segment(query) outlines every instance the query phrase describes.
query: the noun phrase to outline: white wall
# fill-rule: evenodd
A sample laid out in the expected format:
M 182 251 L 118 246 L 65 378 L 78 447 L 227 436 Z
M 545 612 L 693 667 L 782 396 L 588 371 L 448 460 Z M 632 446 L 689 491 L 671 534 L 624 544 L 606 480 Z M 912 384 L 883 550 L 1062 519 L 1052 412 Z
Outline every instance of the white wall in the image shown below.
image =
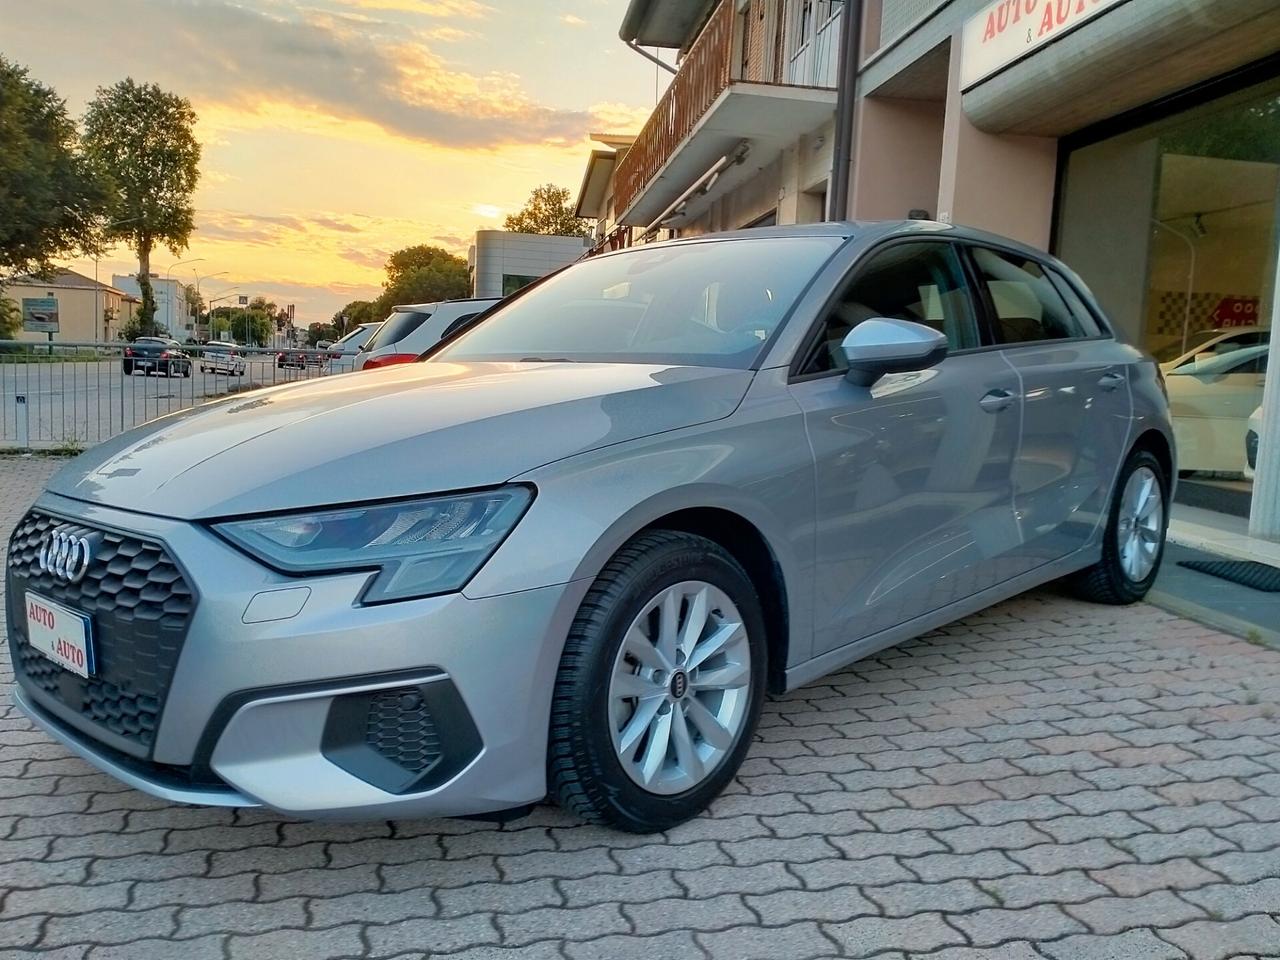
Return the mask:
M 187 329 L 186 324 L 193 321 L 186 314 L 186 305 L 182 283 L 179 279 L 152 277 L 151 282 L 156 303 L 155 322 L 179 340 L 195 332 Z M 112 286 L 141 299 L 140 287 L 136 275 L 112 275 Z
M 503 275 L 542 277 L 580 258 L 589 246 L 591 240 L 583 238 L 516 233 L 497 230 L 485 230 L 476 232 L 474 251 L 473 294 L 478 297 L 498 297 L 503 295 Z

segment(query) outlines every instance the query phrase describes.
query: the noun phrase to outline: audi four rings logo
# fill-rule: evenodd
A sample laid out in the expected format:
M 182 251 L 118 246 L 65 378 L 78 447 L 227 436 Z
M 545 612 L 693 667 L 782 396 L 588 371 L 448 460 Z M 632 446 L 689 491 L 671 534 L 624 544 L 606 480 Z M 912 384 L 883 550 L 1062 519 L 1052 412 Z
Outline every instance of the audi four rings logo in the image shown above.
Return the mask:
M 63 525 L 47 533 L 41 545 L 38 557 L 40 569 L 58 578 L 70 583 L 79 582 L 88 570 L 92 557 L 92 546 L 88 538 L 77 533 L 73 527 Z

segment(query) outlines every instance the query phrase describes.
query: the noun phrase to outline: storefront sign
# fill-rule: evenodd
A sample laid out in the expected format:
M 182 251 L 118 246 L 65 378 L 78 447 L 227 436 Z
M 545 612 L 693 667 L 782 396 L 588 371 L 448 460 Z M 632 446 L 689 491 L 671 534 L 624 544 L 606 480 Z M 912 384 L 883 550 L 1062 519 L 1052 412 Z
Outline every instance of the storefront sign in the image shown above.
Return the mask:
M 30 332 L 55 333 L 59 332 L 58 300 L 50 296 L 48 298 L 23 298 L 21 303 L 22 313 L 23 331 Z
M 1257 324 L 1260 303 L 1258 298 L 1235 297 L 1224 297 L 1217 305 L 1213 314 L 1213 318 L 1217 327 L 1251 326 Z
M 1094 17 L 1127 0 L 995 0 L 964 24 L 962 39 L 961 89 L 966 90 L 1034 50 L 1082 25 Z

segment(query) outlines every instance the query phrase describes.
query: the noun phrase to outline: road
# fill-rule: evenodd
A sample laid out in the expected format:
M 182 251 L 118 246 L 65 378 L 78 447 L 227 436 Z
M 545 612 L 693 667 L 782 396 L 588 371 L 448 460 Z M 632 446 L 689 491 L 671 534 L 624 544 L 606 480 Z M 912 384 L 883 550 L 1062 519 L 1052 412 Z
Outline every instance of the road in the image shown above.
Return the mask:
M 250 356 L 244 377 L 200 371 L 198 359 L 194 360 L 191 378 L 168 378 L 154 374 L 124 374 L 119 358 L 94 362 L 8 363 L 0 354 L 0 448 L 25 446 L 28 439 L 36 446 L 87 446 L 147 421 L 229 393 L 324 375 L 328 368 L 277 369 L 272 355 Z

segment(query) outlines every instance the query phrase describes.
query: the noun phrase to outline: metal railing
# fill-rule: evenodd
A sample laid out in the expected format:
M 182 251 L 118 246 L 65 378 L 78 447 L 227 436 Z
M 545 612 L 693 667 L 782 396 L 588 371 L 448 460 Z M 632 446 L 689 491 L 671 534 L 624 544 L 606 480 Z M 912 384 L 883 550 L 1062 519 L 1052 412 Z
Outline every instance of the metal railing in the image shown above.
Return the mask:
M 656 175 L 677 147 L 730 83 L 734 25 L 734 0 L 722 0 L 683 59 L 678 71 L 626 155 L 618 164 L 615 176 L 615 206 L 620 215 L 628 210 L 641 191 Z
M 130 344 L 122 342 L 41 342 L 0 340 L 0 448 L 77 450 L 109 438 L 155 418 L 222 397 L 278 384 L 352 371 L 354 355 L 338 357 L 325 349 L 236 347 L 237 356 L 192 345 L 183 347 L 183 357 L 156 361 L 157 367 L 142 369 L 142 360 L 124 355 Z
M 827 18 L 818 25 L 813 37 L 805 40 L 792 55 L 787 72 L 787 82 L 792 85 L 825 87 L 834 88 L 838 82 L 838 46 L 841 35 L 844 4 L 819 4 L 817 10 L 819 14 L 829 8 Z

